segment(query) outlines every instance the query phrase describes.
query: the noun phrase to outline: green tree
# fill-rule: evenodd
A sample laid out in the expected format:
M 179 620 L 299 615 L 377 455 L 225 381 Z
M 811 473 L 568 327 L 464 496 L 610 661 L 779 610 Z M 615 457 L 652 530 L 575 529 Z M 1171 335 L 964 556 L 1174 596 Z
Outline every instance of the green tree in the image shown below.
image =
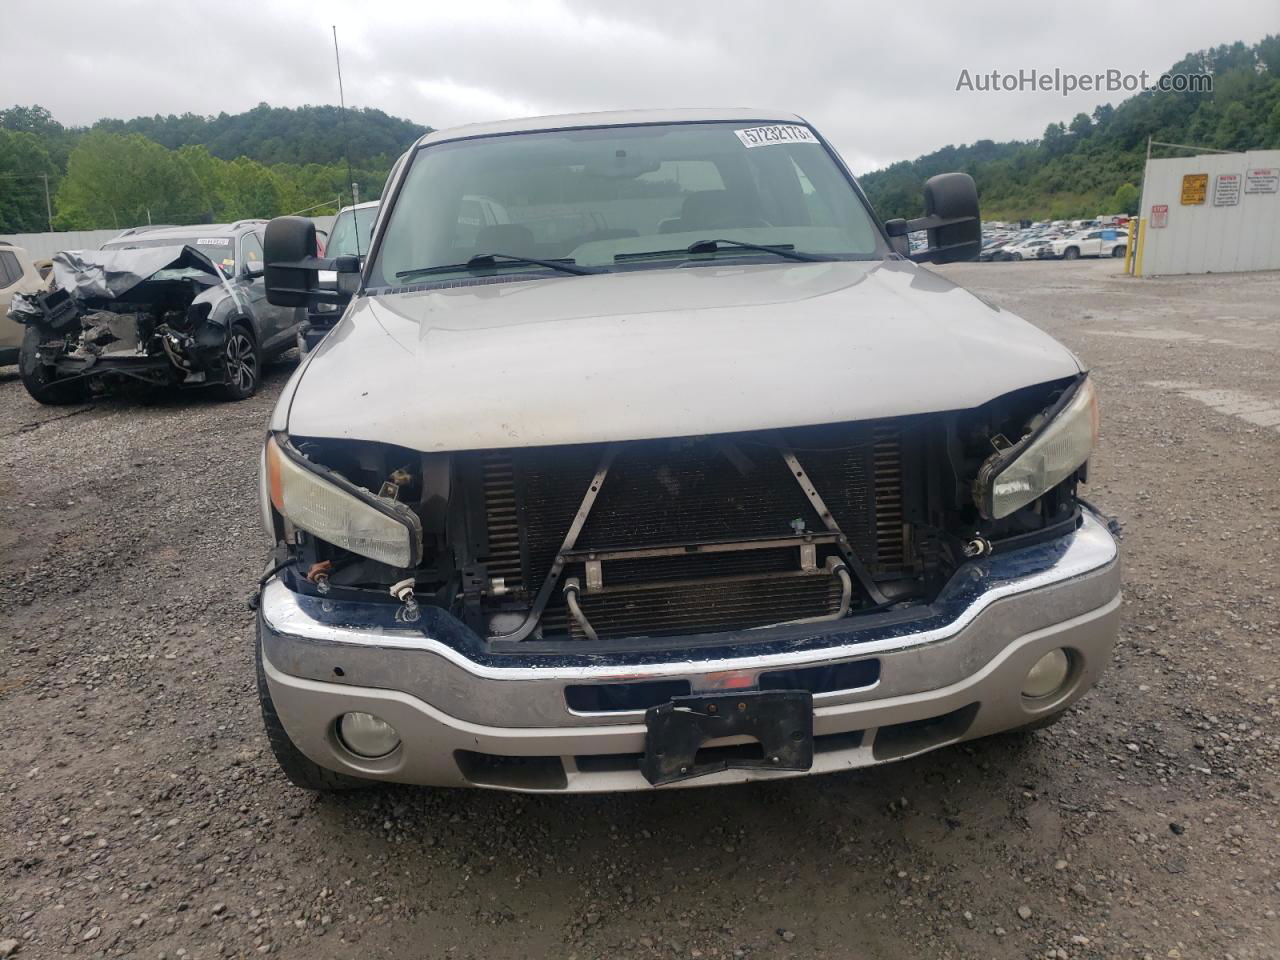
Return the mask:
M 268 218 L 287 212 L 284 205 L 288 190 L 283 177 L 259 163 L 246 157 L 241 157 L 226 165 L 226 181 L 231 204 L 225 219 L 231 220 L 258 217 Z
M 1134 215 L 1138 213 L 1140 198 L 1139 189 L 1131 183 L 1126 182 L 1117 187 L 1110 200 L 1110 206 L 1104 213 Z
M 16 132 L 0 126 L 0 233 L 40 232 L 49 229 L 47 213 L 44 176 L 53 177 L 56 171 L 40 139 L 31 132 Z
M 122 227 L 152 222 L 192 223 L 201 221 L 209 208 L 209 199 L 194 171 L 179 155 L 137 134 L 126 136 L 102 132 L 91 132 L 82 139 L 70 155 L 66 175 L 58 190 L 58 215 L 54 223 L 61 229 L 86 229 Z

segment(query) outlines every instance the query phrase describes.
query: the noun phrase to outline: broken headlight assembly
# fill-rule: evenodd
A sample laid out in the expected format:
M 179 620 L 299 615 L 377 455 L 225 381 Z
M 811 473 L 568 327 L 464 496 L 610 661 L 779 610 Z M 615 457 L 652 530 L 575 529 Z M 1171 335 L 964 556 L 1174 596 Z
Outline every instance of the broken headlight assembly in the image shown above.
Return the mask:
M 408 506 L 358 487 L 333 471 L 307 460 L 281 434 L 268 438 L 264 458 L 266 486 L 270 502 L 277 512 L 296 527 L 330 544 L 397 568 L 413 568 L 422 560 L 422 522 Z
M 1091 379 L 1086 375 L 1067 390 L 1050 406 L 1030 422 L 1022 439 L 1010 445 L 1006 443 L 982 464 L 974 489 L 975 501 L 982 515 L 988 519 L 1002 519 L 1033 502 L 1073 474 L 1088 460 L 1098 436 L 1099 426 L 1098 400 Z

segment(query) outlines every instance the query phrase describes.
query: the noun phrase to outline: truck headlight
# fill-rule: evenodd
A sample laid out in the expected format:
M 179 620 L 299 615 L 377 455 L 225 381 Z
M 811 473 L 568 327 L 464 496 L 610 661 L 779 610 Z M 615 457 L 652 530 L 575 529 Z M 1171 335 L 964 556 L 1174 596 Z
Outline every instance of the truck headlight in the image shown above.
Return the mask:
M 271 503 L 278 512 L 296 526 L 331 544 L 398 568 L 415 567 L 421 558 L 422 530 L 418 516 L 405 505 L 364 491 L 336 473 L 305 460 L 289 444 L 287 439 L 274 436 L 267 440 L 265 452 L 266 479 Z
M 1098 435 L 1099 419 L 1097 396 L 1090 379 L 1086 376 L 1070 389 L 1048 410 L 1043 422 L 1018 443 L 994 455 L 983 464 L 975 487 L 975 499 L 982 515 L 991 520 L 1004 518 L 1037 499 L 1068 477 L 1088 460 Z

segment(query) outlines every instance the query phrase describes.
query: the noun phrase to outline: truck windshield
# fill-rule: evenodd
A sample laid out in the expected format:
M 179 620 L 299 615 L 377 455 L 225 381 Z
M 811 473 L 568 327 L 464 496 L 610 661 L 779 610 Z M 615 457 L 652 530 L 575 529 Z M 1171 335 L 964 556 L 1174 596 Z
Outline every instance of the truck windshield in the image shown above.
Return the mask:
M 882 257 L 887 253 L 870 213 L 827 150 L 806 126 L 713 122 L 579 129 L 486 137 L 427 146 L 417 151 L 393 208 L 368 279 L 369 286 L 398 285 L 397 274 L 447 275 L 450 264 L 465 274 L 468 259 L 489 253 L 563 261 L 591 267 L 662 268 L 702 256 L 777 260 L 777 254 L 724 244 L 688 251 L 695 242 L 719 239 L 782 247 L 822 259 Z M 504 273 L 546 270 L 534 264 L 494 261 L 491 270 Z

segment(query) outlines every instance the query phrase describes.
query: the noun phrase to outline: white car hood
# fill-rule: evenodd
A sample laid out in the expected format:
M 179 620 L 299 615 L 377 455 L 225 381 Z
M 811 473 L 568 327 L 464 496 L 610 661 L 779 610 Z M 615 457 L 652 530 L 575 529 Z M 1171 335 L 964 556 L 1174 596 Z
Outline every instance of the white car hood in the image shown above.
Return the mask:
M 780 428 L 970 408 L 1017 388 L 1075 375 L 1080 368 L 1068 350 L 1024 320 L 988 304 L 938 275 L 903 260 L 706 266 L 475 284 L 361 297 L 287 385 L 272 423 L 299 437 L 340 437 L 386 442 L 428 452 L 610 441 Z

